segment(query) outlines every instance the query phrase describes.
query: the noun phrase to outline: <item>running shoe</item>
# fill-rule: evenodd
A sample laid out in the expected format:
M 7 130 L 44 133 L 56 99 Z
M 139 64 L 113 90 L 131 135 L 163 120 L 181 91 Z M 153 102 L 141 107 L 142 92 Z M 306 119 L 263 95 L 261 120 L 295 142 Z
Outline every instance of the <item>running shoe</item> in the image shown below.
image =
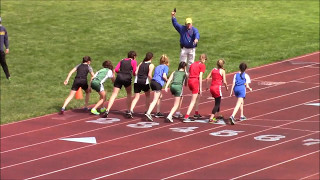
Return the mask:
M 103 113 L 107 110 L 106 109 L 105 107 L 101 108 L 100 107 L 100 112 Z
M 192 122 L 192 120 L 188 118 L 184 118 L 183 121 L 185 123 Z
M 230 116 L 229 121 L 230 119 L 230 123 L 231 125 L 235 125 L 235 118 L 232 116 Z
M 134 112 L 130 111 L 126 113 L 126 116 L 129 118 L 133 118 L 133 113 Z
M 146 116 L 148 121 L 153 122 L 152 116 L 151 115 L 146 113 L 145 116 Z
M 194 117 L 196 119 L 198 119 L 202 117 L 200 114 L 195 114 Z
M 103 118 L 107 118 L 109 113 L 110 112 L 106 110 L 102 116 Z
M 174 113 L 176 114 L 172 116 L 179 119 L 184 117 L 183 116 L 181 113 L 180 113 Z
M 217 123 L 219 120 L 214 117 L 211 119 L 210 118 L 208 122 L 214 124 L 212 123 Z
M 170 116 L 166 117 L 166 121 L 172 123 L 173 121 L 172 117 L 168 117 Z
M 161 112 L 157 112 L 155 115 L 156 118 L 161 118 L 165 116 L 161 113 Z
M 100 113 L 94 108 L 92 109 L 91 110 L 91 114 L 98 115 L 100 115 Z
M 152 113 L 149 114 L 152 116 L 154 116 L 154 114 Z M 147 111 L 145 111 L 144 114 L 147 114 Z
M 63 115 L 65 110 L 66 109 L 62 108 L 61 109 L 59 113 L 61 115 Z
M 240 121 L 246 120 L 248 119 L 244 116 L 242 116 L 241 118 L 240 116 Z

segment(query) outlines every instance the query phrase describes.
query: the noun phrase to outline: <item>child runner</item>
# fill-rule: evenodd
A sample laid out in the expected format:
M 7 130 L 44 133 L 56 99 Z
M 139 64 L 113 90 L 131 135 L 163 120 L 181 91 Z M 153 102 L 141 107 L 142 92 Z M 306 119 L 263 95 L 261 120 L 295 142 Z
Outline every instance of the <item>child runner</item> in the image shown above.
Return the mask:
M 203 117 L 199 114 L 198 109 L 199 104 L 200 96 L 198 96 L 202 94 L 202 78 L 204 71 L 205 73 L 205 68 L 206 68 L 204 63 L 205 63 L 207 59 L 207 55 L 205 54 L 201 54 L 199 58 L 199 61 L 195 62 L 190 66 L 189 71 L 188 85 L 190 90 L 192 91 L 192 96 L 191 101 L 186 114 L 184 118 L 183 122 L 190 122 L 189 115 L 191 112 L 195 104 L 195 113 L 194 118 L 197 118 Z
M 88 86 L 87 80 L 87 76 L 90 72 L 91 76 L 90 82 L 91 81 L 94 75 L 92 67 L 90 66 L 91 60 L 92 59 L 88 56 L 84 56 L 83 59 L 82 64 L 80 64 L 73 68 L 69 73 L 65 81 L 64 80 L 64 85 L 67 85 L 71 76 L 74 72 L 77 72 L 75 78 L 69 95 L 66 99 L 60 111 L 60 114 L 63 114 L 67 105 L 73 98 L 76 93 L 76 92 L 80 87 L 84 90 L 85 90 L 86 95 L 85 98 L 85 109 L 87 109 L 89 98 L 89 94 L 91 91 L 90 83 Z
M 148 52 L 145 57 L 143 61 L 138 66 L 137 71 L 137 75 L 135 79 L 134 86 L 134 90 L 135 96 L 132 102 L 128 116 L 130 118 L 132 118 L 133 110 L 140 97 L 140 92 L 144 90 L 146 98 L 145 107 L 146 108 L 145 112 L 147 111 L 150 104 L 150 87 L 149 85 L 152 78 L 152 74 L 154 69 L 154 65 L 152 63 L 153 53 L 149 52 Z
M 210 116 L 209 123 L 214 123 L 218 122 L 218 119 L 222 119 L 224 118 L 220 115 L 219 117 L 221 99 L 222 95 L 221 89 L 222 83 L 224 83 L 226 90 L 227 91 L 228 91 L 228 87 L 227 84 L 225 71 L 223 68 L 225 61 L 222 59 L 221 59 L 217 61 L 217 68 L 212 69 L 211 73 L 209 73 L 206 79 L 207 89 L 208 90 L 209 90 L 208 85 L 208 81 L 212 76 L 212 79 L 210 88 L 210 92 L 215 99 L 215 105 L 213 109 L 212 108 L 212 113 Z M 215 116 L 216 112 L 218 114 L 217 119 Z
M 91 88 L 95 90 L 99 93 L 100 97 L 100 99 L 95 106 L 91 109 L 91 113 L 95 115 L 99 115 L 100 114 L 97 110 L 98 107 L 100 110 L 100 112 L 105 112 L 106 109 L 105 108 L 101 108 L 99 107 L 102 107 L 104 102 L 106 101 L 106 92 L 104 89 L 104 83 L 107 79 L 111 79 L 113 83 L 115 79 L 113 70 L 113 66 L 111 62 L 112 61 L 107 60 L 102 63 L 102 65 L 103 69 L 101 69 L 95 74 L 93 79 L 91 83 Z
M 163 54 L 160 59 L 160 65 L 158 65 L 155 69 L 154 75 L 151 81 L 151 83 L 150 85 L 153 92 L 154 90 L 154 98 L 150 105 L 148 110 L 145 114 L 146 118 L 147 116 L 148 121 L 153 121 L 151 114 L 151 113 L 157 103 L 157 112 L 155 115 L 156 118 L 163 117 L 165 116 L 161 113 L 160 112 L 160 103 L 162 96 L 161 92 L 162 88 L 162 87 L 167 80 L 167 77 L 169 69 L 169 57 L 168 59 L 167 55 Z
M 137 55 L 135 51 L 130 51 L 127 58 L 121 60 L 117 65 L 115 69 L 115 72 L 117 72 L 117 76 L 115 82 L 114 80 L 114 85 L 113 92 L 109 100 L 106 111 L 103 115 L 104 118 L 108 117 L 109 112 L 114 102 L 114 101 L 122 87 L 123 86 L 125 87 L 127 95 L 127 109 L 126 114 L 129 114 L 130 110 L 131 103 L 132 85 L 131 87 L 132 79 L 132 75 L 135 75 L 137 63 L 136 60 Z
M 174 71 L 170 76 L 165 87 L 165 91 L 167 92 L 168 91 L 168 87 L 171 81 L 172 81 L 170 88 L 171 93 L 175 96 L 174 105 L 166 119 L 167 122 L 173 122 L 172 117 L 173 113 L 178 109 L 179 109 L 177 113 L 178 117 L 180 117 L 180 109 L 183 98 L 182 96 L 183 92 L 183 85 L 184 83 L 186 87 L 187 85 L 186 77 L 187 79 L 186 73 L 186 69 L 187 63 L 185 62 L 180 62 L 179 65 L 178 70 Z
M 234 125 L 235 123 L 235 119 L 234 117 L 237 112 L 239 109 L 240 107 L 240 114 L 241 112 L 240 119 L 241 120 L 246 120 L 246 118 L 243 113 L 244 97 L 245 99 L 246 93 L 246 88 L 248 88 L 251 92 L 252 90 L 252 88 L 250 88 L 249 83 L 251 83 L 251 80 L 248 74 L 245 73 L 246 68 L 247 70 L 247 66 L 245 63 L 241 63 L 239 66 L 240 72 L 235 74 L 234 76 L 233 83 L 231 90 L 230 96 L 232 96 L 233 89 L 236 97 L 238 98 L 237 101 L 236 105 L 232 114 L 230 117 L 230 121 L 231 125 Z

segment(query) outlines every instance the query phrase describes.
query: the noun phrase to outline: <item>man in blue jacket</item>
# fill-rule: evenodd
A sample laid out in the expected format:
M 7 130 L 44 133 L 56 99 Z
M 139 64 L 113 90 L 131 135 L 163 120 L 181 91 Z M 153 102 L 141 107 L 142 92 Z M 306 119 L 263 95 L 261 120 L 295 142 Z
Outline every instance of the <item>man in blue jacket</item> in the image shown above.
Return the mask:
M 10 79 L 10 75 L 6 61 L 5 57 L 6 56 L 4 55 L 9 53 L 9 47 L 8 34 L 5 27 L 1 25 L 1 16 L 0 19 L 0 62 L 3 69 L 5 73 L 7 79 Z M 4 46 L 6 47 L 5 52 L 4 50 Z
M 186 18 L 185 25 L 180 25 L 177 21 L 176 17 L 175 16 L 176 12 L 172 11 L 171 13 L 172 17 L 172 23 L 173 25 L 180 35 L 180 45 L 181 49 L 180 56 L 180 62 L 185 62 L 188 64 L 187 69 L 187 73 L 188 71 L 190 66 L 194 61 L 195 57 L 195 53 L 198 41 L 199 41 L 200 35 L 197 28 L 193 27 L 192 24 L 192 19 L 190 18 Z

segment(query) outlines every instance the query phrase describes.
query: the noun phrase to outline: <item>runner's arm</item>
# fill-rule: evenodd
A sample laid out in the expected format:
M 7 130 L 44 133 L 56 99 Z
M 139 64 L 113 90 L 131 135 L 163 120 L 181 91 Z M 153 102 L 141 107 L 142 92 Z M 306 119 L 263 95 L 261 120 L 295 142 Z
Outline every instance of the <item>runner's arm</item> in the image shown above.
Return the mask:
M 64 85 L 67 85 L 72 74 L 77 71 L 77 68 L 76 67 L 74 68 L 69 72 L 67 77 L 65 81 L 64 80 Z
M 168 92 L 168 87 L 170 84 L 173 78 L 173 76 L 174 72 L 172 73 L 171 74 L 167 82 L 165 87 L 165 91 Z

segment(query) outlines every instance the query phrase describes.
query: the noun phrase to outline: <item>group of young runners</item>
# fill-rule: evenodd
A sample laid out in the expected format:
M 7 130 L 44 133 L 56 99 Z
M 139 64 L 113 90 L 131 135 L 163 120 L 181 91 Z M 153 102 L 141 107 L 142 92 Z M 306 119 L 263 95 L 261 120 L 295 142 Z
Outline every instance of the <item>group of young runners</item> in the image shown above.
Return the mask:
M 163 54 L 160 58 L 159 65 L 155 67 L 153 63 L 153 54 L 150 52 L 146 53 L 144 60 L 138 64 L 136 58 L 138 54 L 134 51 L 129 51 L 127 57 L 121 60 L 114 69 L 110 60 L 107 60 L 102 63 L 102 68 L 94 74 L 90 64 L 92 59 L 88 56 L 83 57 L 82 63 L 73 68 L 69 73 L 63 84 L 67 85 L 72 73 L 77 72 L 69 95 L 66 99 L 61 109 L 60 114 L 64 113 L 66 107 L 80 87 L 86 92 L 85 101 L 85 109 L 88 109 L 89 94 L 93 88 L 100 96 L 100 99 L 91 110 L 91 114 L 100 115 L 105 118 L 108 117 L 111 108 L 120 90 L 124 86 L 127 94 L 126 103 L 127 107 L 126 116 L 131 119 L 134 113 L 134 109 L 140 97 L 140 93 L 143 91 L 145 95 L 145 114 L 147 121 L 153 121 L 152 111 L 157 106 L 154 117 L 158 118 L 165 117 L 161 110 L 162 89 L 165 84 L 165 93 L 169 89 L 174 98 L 173 106 L 169 114 L 165 118 L 166 122 L 173 122 L 173 117 L 179 118 L 183 118 L 183 122 L 189 122 L 202 117 L 199 113 L 199 103 L 202 92 L 203 75 L 206 69 L 205 63 L 207 60 L 207 54 L 201 54 L 198 61 L 192 63 L 187 72 L 187 63 L 181 61 L 176 70 L 172 72 L 168 77 L 169 69 L 169 59 L 167 55 Z M 206 78 L 206 90 L 210 90 L 211 95 L 216 100 L 209 119 L 209 123 L 215 123 L 224 118 L 219 112 L 222 94 L 221 89 L 223 84 L 228 92 L 228 85 L 226 79 L 226 73 L 224 69 L 225 62 L 222 58 L 217 61 L 217 67 L 213 68 Z M 240 109 L 240 120 L 245 120 L 246 118 L 243 113 L 243 106 L 247 88 L 252 91 L 249 85 L 251 81 L 249 75 L 245 73 L 247 66 L 244 62 L 239 65 L 240 72 L 234 75 L 230 96 L 234 93 L 238 99 L 232 115 L 230 117 L 230 124 L 234 125 L 236 112 Z M 188 86 L 192 94 L 189 106 L 184 116 L 181 114 L 180 110 L 183 99 L 183 86 Z M 103 106 L 106 101 L 106 93 L 104 89 L 104 84 L 108 78 L 113 82 L 113 91 L 106 107 Z M 134 97 L 132 100 L 132 77 L 135 76 L 134 83 Z M 191 111 L 195 108 L 194 118 L 189 118 Z M 88 84 L 87 77 L 89 73 L 91 77 Z M 153 100 L 151 101 L 151 91 L 153 91 Z M 208 85 L 211 78 L 211 86 Z

